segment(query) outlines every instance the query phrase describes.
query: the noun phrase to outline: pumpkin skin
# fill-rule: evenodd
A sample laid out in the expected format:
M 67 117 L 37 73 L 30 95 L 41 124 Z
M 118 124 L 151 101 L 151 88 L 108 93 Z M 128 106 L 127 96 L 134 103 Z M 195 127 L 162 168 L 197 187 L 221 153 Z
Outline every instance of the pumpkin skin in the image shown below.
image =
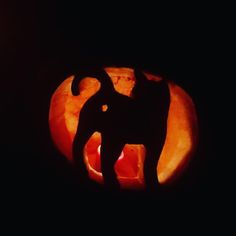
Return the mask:
M 198 131 L 197 117 L 195 107 L 191 98 L 182 88 L 172 82 L 168 82 L 170 94 L 170 104 L 167 122 L 167 130 L 165 142 L 157 167 L 157 177 L 160 184 L 167 184 L 171 182 L 184 172 L 185 168 L 193 156 L 195 150 L 197 145 Z M 51 100 L 49 114 L 49 125 L 52 138 L 56 146 L 63 155 L 72 163 L 72 144 L 76 131 L 79 120 L 79 113 L 84 103 L 94 94 L 100 89 L 100 82 L 95 78 L 85 77 L 79 85 L 80 94 L 74 97 L 71 92 L 71 84 L 74 76 L 70 76 L 60 84 L 53 94 Z M 142 145 L 134 145 L 126 144 L 120 157 L 114 166 L 121 188 L 135 189 L 144 188 L 143 164 L 145 157 L 145 147 Z M 95 132 L 88 141 L 84 149 L 84 161 L 91 179 L 99 183 L 103 183 L 103 179 L 100 167 L 100 162 L 99 147 L 101 143 L 101 133 Z M 130 68 L 120 68 L 110 67 L 105 69 L 112 80 L 116 91 L 124 95 L 131 97 L 131 91 L 135 84 L 134 71 Z M 151 74 L 145 73 L 146 77 L 151 80 L 159 82 L 162 78 Z

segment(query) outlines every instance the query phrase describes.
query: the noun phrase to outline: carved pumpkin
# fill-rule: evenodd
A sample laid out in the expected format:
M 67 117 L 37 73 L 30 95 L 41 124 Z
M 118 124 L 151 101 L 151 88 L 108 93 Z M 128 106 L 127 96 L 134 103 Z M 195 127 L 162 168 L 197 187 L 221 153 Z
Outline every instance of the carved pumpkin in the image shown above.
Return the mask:
M 184 171 L 196 148 L 198 131 L 196 111 L 193 103 L 189 95 L 181 88 L 172 82 L 168 82 L 170 94 L 170 104 L 167 122 L 167 132 L 165 142 L 157 167 L 157 177 L 160 184 L 166 184 L 172 181 Z M 82 80 L 79 86 L 80 96 L 73 96 L 71 92 L 71 84 L 74 77 L 73 75 L 61 83 L 52 96 L 50 105 L 49 120 L 49 124 L 52 138 L 56 146 L 65 156 L 69 161 L 72 161 L 72 144 L 76 131 L 79 120 L 79 114 L 82 107 L 88 99 L 98 91 L 100 87 L 99 81 L 95 78 L 87 77 Z M 143 145 L 132 145 L 126 144 L 120 156 L 115 165 L 115 170 L 120 184 L 122 188 L 131 188 L 135 189 L 144 187 L 143 165 L 145 157 L 145 149 Z M 91 179 L 102 184 L 103 180 L 101 171 L 100 160 L 100 151 L 101 137 L 100 133 L 95 132 L 87 143 L 84 149 L 84 161 Z M 131 91 L 135 84 L 134 71 L 130 68 L 117 68 L 111 67 L 105 69 L 108 74 L 111 78 L 116 91 L 127 96 L 131 96 Z M 149 80 L 160 81 L 160 77 L 146 73 L 146 76 Z M 106 110 L 108 108 L 104 106 L 102 109 Z

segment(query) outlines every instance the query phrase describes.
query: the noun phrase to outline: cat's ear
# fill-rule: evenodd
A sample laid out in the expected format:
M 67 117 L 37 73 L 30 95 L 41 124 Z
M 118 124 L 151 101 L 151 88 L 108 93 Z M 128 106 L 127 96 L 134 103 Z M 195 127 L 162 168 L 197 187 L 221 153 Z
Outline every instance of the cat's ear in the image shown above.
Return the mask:
M 143 82 L 147 81 L 147 79 L 145 75 L 142 71 L 138 69 L 134 69 L 134 73 L 136 80 L 136 82 Z

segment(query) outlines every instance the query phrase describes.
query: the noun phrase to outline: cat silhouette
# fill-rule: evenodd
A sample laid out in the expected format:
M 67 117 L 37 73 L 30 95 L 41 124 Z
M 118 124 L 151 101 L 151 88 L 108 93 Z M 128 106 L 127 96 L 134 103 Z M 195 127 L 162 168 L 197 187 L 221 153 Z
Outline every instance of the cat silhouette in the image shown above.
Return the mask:
M 88 99 L 80 111 L 79 122 L 73 143 L 73 158 L 80 173 L 84 177 L 88 175 L 84 162 L 83 154 L 83 150 L 87 142 L 94 132 L 100 132 L 102 140 L 101 147 L 101 169 L 103 176 L 105 186 L 111 189 L 119 189 L 120 187 L 114 168 L 114 166 L 120 155 L 125 144 L 144 144 L 146 152 L 143 171 L 144 175 L 145 185 L 147 189 L 155 189 L 159 186 L 157 175 L 157 164 L 166 138 L 167 122 L 170 100 L 169 88 L 167 82 L 163 79 L 157 82 L 148 80 L 142 70 L 134 69 L 134 74 L 136 82 L 132 90 L 132 96 L 128 97 L 117 92 L 114 87 L 111 79 L 104 69 L 95 69 L 88 72 L 81 72 L 74 77 L 71 88 L 72 92 L 75 96 L 79 94 L 78 87 L 79 83 L 84 77 L 91 76 L 97 78 L 101 85 L 97 93 L 96 93 Z M 106 111 L 102 108 L 106 106 Z

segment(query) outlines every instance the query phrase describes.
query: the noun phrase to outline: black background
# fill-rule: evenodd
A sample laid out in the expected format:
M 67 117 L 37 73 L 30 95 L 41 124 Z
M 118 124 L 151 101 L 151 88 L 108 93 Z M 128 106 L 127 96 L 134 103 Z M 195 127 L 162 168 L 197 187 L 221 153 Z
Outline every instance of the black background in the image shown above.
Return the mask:
M 227 189 L 224 185 L 224 179 L 220 175 L 220 169 L 225 169 L 226 162 L 220 162 L 218 146 L 220 129 L 218 121 L 225 108 L 222 104 L 220 115 L 217 99 L 227 85 L 218 83 L 222 78 L 221 70 L 225 43 L 223 39 L 225 25 L 219 16 L 223 11 L 219 6 L 195 5 L 173 5 L 169 6 L 132 4 L 130 6 L 121 2 L 105 4 L 90 2 L 86 5 L 56 1 L 39 1 L 1 2 L 0 43 L 1 113 L 1 143 L 4 149 L 1 155 L 3 160 L 2 171 L 4 184 L 12 202 L 16 204 L 33 202 L 32 206 L 52 205 L 57 209 L 63 206 L 95 209 L 102 212 L 108 207 L 110 216 L 113 210 L 135 215 L 139 208 L 156 212 L 164 208 L 178 207 L 190 211 L 203 204 L 207 208 L 218 209 L 222 202 L 218 196 L 227 195 Z M 187 171 L 177 184 L 160 193 L 150 194 L 143 192 L 126 192 L 116 195 L 108 193 L 96 186 L 94 191 L 85 190 L 77 184 L 65 159 L 53 146 L 48 127 L 48 116 L 50 97 L 55 89 L 67 76 L 72 74 L 80 64 L 137 66 L 161 75 L 176 82 L 188 92 L 195 103 L 199 120 L 200 136 L 198 150 Z M 213 202 L 217 199 L 217 208 Z

